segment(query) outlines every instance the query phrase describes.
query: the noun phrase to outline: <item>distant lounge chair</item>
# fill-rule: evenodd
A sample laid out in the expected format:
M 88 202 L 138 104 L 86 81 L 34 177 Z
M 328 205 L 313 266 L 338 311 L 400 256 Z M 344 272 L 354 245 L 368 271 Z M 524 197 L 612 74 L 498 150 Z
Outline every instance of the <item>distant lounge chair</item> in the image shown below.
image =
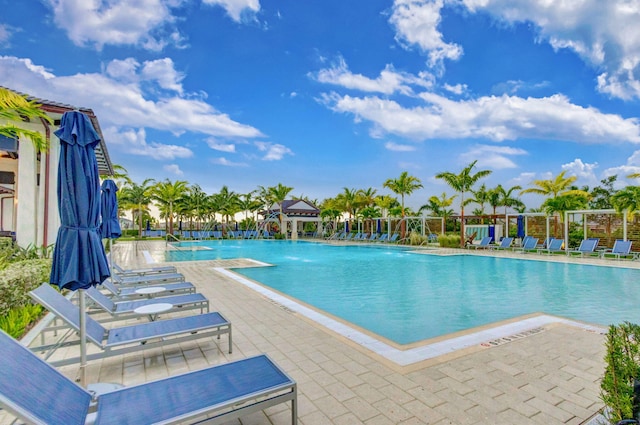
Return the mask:
M 478 249 L 488 249 L 490 244 L 493 239 L 490 235 L 486 237 L 482 238 L 479 243 L 480 244 L 468 244 L 467 247 L 468 249 L 473 248 L 477 250 Z
M 477 235 L 477 231 L 474 231 L 474 232 L 466 237 L 465 242 L 465 246 L 468 246 L 473 244 L 475 239 Z
M 389 236 L 389 234 L 388 233 L 384 233 L 379 237 L 377 241 L 380 242 L 386 242 L 388 240 Z
M 367 240 L 367 241 L 372 242 L 376 241 L 378 239 L 379 235 L 378 233 L 372 233 L 368 239 Z
M 575 250 L 571 250 L 567 252 L 567 255 L 571 256 L 575 254 L 581 256 L 579 257 L 583 257 L 586 255 L 599 255 L 594 251 L 599 242 L 599 238 L 591 238 L 582 240 L 579 247 Z
M 397 233 L 395 233 L 388 237 L 386 242 L 391 243 L 396 242 L 398 239 L 400 235 Z
M 523 241 L 523 245 L 520 247 L 514 247 L 511 249 L 515 252 L 519 252 L 517 251 L 524 253 L 528 252 L 535 251 L 538 244 L 538 238 L 530 237 L 524 239 Z
M 548 247 L 539 249 L 536 251 L 540 254 L 545 252 L 548 254 L 562 252 L 562 247 L 564 243 L 564 239 L 560 239 L 552 238 L 549 242 Z
M 536 247 L 536 249 L 547 249 L 549 245 L 550 241 L 554 239 L 553 237 L 546 237 L 542 244 L 538 244 Z
M 154 295 L 144 294 L 137 292 L 140 288 L 138 287 L 119 287 L 108 279 L 103 282 L 102 286 L 110 292 L 114 297 L 124 299 L 139 298 L 145 296 L 149 297 Z M 195 286 L 190 282 L 176 282 L 174 283 L 167 283 L 160 285 L 165 290 L 155 295 L 159 297 L 187 293 L 195 293 L 196 291 Z
M 231 324 L 220 313 L 213 312 L 202 314 L 144 323 L 130 326 L 118 327 L 107 329 L 84 312 L 86 319 L 87 340 L 99 347 L 101 351 L 97 353 L 86 354 L 87 361 L 179 343 L 187 341 L 225 334 L 229 334 L 229 353 L 232 353 L 232 341 Z M 48 284 L 46 283 L 28 293 L 32 298 L 65 322 L 76 331 L 80 330 L 80 313 L 79 308 Z M 59 360 L 49 362 L 57 366 L 79 363 L 80 357 L 67 357 Z M 59 343 L 37 347 L 30 347 L 34 351 L 42 351 L 55 349 L 63 345 L 80 343 L 76 341 L 63 344 Z
M 630 257 L 635 258 L 635 255 L 631 254 L 632 241 L 616 240 L 611 250 L 602 251 L 600 254 L 602 258 L 612 257 L 616 259 L 620 259 L 624 257 Z
M 500 244 L 494 245 L 490 245 L 489 248 L 492 249 L 502 250 L 509 249 L 514 239 L 513 237 L 505 237 L 501 240 Z
M 226 423 L 281 403 L 291 402 L 292 425 L 297 423 L 297 384 L 266 355 L 261 355 L 218 365 L 138 385 L 122 388 L 96 396 L 73 382 L 4 332 L 0 332 L 0 404 L 6 411 L 27 423 L 40 424 L 104 424 L 181 423 L 198 421 L 207 417 L 216 423 Z

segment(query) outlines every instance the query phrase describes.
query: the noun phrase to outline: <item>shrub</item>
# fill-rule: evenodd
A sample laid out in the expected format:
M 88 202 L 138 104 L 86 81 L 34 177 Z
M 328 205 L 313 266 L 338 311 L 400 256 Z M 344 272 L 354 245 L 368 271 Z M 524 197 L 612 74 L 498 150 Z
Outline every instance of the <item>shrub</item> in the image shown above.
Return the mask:
M 31 325 L 37 321 L 44 311 L 43 307 L 38 304 L 28 304 L 23 306 L 13 308 L 5 315 L 0 317 L 0 328 L 16 339 L 19 339 L 28 329 Z
M 43 282 L 48 281 L 51 269 L 51 259 L 31 259 L 15 262 L 10 264 L 4 269 L 0 275 L 0 316 L 4 316 L 8 314 L 11 309 L 30 304 L 29 291 L 36 288 Z
M 638 400 L 634 399 L 634 387 L 640 377 L 640 326 L 626 322 L 623 324 L 610 326 L 605 342 L 606 352 L 605 356 L 606 368 L 601 384 L 601 398 L 607 407 L 608 418 L 613 423 L 625 419 L 632 419 L 639 411 Z
M 441 247 L 456 248 L 460 247 L 460 236 L 458 235 L 440 235 L 438 238 L 439 246 Z
M 409 240 L 409 244 L 412 245 L 419 245 L 426 244 L 427 238 L 427 237 L 413 231 L 410 235 Z

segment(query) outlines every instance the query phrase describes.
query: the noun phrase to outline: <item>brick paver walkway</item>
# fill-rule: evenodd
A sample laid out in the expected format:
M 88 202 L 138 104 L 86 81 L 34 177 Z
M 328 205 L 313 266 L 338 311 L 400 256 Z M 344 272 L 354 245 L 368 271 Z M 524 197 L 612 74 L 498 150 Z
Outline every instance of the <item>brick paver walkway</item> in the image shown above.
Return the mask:
M 460 356 L 441 357 L 429 362 L 427 366 L 402 368 L 380 359 L 363 348 L 327 330 L 212 270 L 229 263 L 214 261 L 175 263 L 188 280 L 197 285 L 200 292 L 210 299 L 212 310 L 222 312 L 233 324 L 233 354 L 227 354 L 225 337 L 220 341 L 211 339 L 92 362 L 89 366 L 89 382 L 113 382 L 130 385 L 261 353 L 267 353 L 299 383 L 299 423 L 303 425 L 400 424 L 581 424 L 600 408 L 599 381 L 604 369 L 603 334 L 555 323 L 544 327 L 540 332 L 492 347 L 480 347 Z M 144 251 L 157 258 L 165 243 L 120 243 L 115 253 L 120 263 L 127 266 L 146 265 Z M 246 425 L 291 423 L 288 406 L 281 405 L 232 423 Z M 64 367 L 62 372 L 74 378 L 78 367 Z M 243 259 L 234 263 L 242 267 Z

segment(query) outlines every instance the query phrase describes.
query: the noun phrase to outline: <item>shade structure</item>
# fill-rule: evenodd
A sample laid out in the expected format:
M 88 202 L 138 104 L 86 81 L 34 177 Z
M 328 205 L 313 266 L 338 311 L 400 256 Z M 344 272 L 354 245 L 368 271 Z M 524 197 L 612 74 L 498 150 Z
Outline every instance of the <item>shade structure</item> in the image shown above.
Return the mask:
M 521 238 L 523 238 L 525 235 L 524 216 L 520 215 L 517 218 L 517 233 L 516 237 Z
M 118 203 L 116 193 L 118 189 L 114 181 L 109 179 L 103 181 L 101 188 L 101 215 L 102 219 L 100 227 L 100 233 L 102 238 L 108 238 L 110 239 L 119 238 L 122 234 L 119 222 L 118 209 Z
M 87 116 L 78 111 L 65 112 L 61 120 L 61 127 L 54 133 L 60 140 L 60 156 L 58 168 L 58 184 L 57 189 L 59 214 L 61 222 L 54 250 L 50 283 L 71 290 L 79 290 L 81 359 L 80 372 L 81 385 L 85 386 L 86 344 L 85 337 L 86 333 L 84 295 L 83 290 L 101 283 L 110 276 L 108 262 L 99 231 L 101 207 L 100 186 L 98 168 L 94 150 L 100 139 Z

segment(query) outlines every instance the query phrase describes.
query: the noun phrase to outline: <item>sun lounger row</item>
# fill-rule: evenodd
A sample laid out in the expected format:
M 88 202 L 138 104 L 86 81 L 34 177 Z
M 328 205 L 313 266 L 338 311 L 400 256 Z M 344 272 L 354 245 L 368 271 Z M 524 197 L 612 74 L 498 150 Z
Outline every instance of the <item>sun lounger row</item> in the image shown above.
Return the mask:
M 363 232 L 353 233 L 342 232 L 340 233 L 335 233 L 328 237 L 327 240 L 353 241 L 374 242 L 397 242 L 400 235 L 396 233 L 390 235 L 387 233 L 380 234 L 376 233 L 361 233 Z
M 291 402 L 292 425 L 297 423 L 297 384 L 265 354 L 121 389 L 99 395 L 94 394 L 77 385 L 1 330 L 0 333 L 0 406 L 23 421 L 35 424 L 92 424 L 192 423 L 208 417 L 207 423 L 225 423 L 278 404 Z

